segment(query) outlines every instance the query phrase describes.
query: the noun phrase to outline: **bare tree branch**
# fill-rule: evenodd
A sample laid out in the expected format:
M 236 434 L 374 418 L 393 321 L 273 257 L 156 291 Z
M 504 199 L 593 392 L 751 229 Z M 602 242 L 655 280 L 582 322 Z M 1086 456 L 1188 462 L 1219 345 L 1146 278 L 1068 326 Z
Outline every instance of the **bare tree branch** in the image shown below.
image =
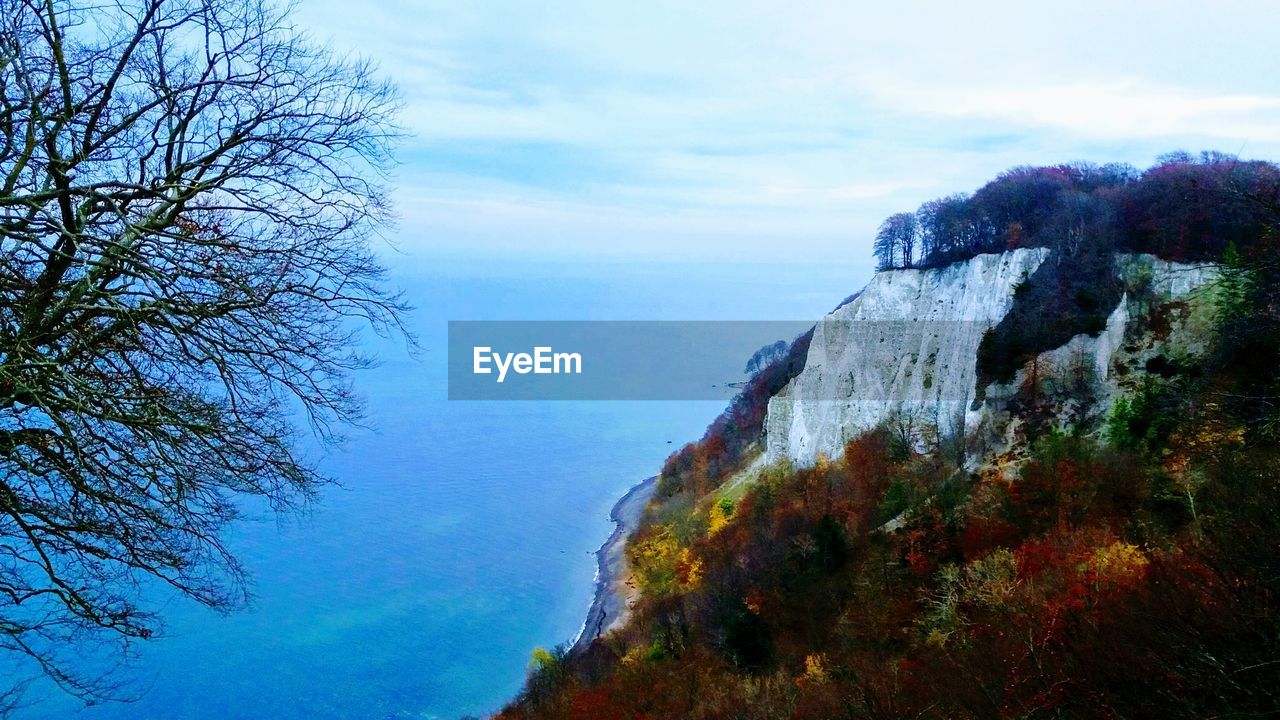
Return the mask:
M 67 649 L 86 641 L 110 641 L 126 652 L 132 640 L 152 637 L 160 620 L 145 606 L 142 579 L 155 578 L 210 608 L 231 609 L 245 600 L 244 572 L 222 542 L 220 531 L 238 516 L 239 496 L 258 496 L 280 511 L 304 504 L 325 480 L 294 453 L 291 413 L 299 407 L 323 440 L 337 440 L 336 428 L 359 418 L 361 408 L 347 381 L 347 372 L 368 363 L 352 343 L 360 325 L 399 332 L 403 303 L 383 289 L 384 275 L 369 246 L 391 219 L 385 186 L 396 134 L 396 93 L 362 62 L 338 57 L 306 40 L 287 21 L 287 9 L 254 0 L 117 0 L 95 5 L 75 0 L 0 0 L 0 647 L 88 702 L 110 696 L 115 685 L 68 662 Z M 0 687 L 0 703 L 15 702 L 20 686 Z

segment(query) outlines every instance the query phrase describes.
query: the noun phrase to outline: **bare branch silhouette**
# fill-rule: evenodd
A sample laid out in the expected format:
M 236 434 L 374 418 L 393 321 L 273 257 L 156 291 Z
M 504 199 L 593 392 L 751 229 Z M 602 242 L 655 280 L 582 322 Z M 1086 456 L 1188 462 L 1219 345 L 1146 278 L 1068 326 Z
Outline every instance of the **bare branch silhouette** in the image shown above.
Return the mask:
M 279 511 L 302 506 L 325 481 L 294 451 L 291 415 L 299 409 L 325 442 L 361 414 L 346 374 L 367 363 L 352 341 L 361 326 L 398 332 L 403 303 L 383 289 L 383 272 L 369 245 L 391 218 L 385 188 L 394 139 L 395 92 L 362 62 L 341 58 L 310 42 L 288 23 L 288 9 L 254 0 L 0 0 L 0 646 L 87 702 L 112 696 L 117 685 L 69 663 L 69 648 L 86 641 L 111 642 L 120 650 L 155 633 L 160 623 L 139 589 L 153 577 L 212 609 L 233 609 L 247 598 L 243 571 L 219 534 L 239 513 L 239 496 L 258 496 Z

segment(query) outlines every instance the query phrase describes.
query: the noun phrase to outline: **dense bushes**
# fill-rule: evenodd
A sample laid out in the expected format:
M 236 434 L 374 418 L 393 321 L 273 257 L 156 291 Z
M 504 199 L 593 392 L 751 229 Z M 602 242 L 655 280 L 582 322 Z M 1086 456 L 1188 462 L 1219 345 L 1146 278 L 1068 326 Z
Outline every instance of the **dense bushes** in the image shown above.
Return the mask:
M 689 545 L 703 567 L 697 583 L 641 602 L 627 631 L 597 647 L 612 668 L 589 681 L 570 677 L 555 694 L 511 707 L 507 717 L 879 717 L 1198 717 L 1230 711 L 1261 717 L 1280 708 L 1280 673 L 1269 655 L 1278 636 L 1276 578 L 1280 512 L 1273 457 L 1243 452 L 1228 466 L 1205 466 L 1208 480 L 1194 492 L 1201 520 L 1156 498 L 1160 467 L 1142 454 L 1106 447 L 1084 438 L 1054 437 L 1041 443 L 1015 483 L 996 477 L 968 478 L 963 501 L 951 521 L 934 505 L 935 489 L 957 470 L 921 457 L 892 461 L 887 440 L 876 434 L 855 440 L 845 460 L 778 478 L 744 497 L 730 525 Z M 916 498 L 896 533 L 877 530 L 878 518 L 869 513 L 898 482 L 912 486 Z
M 1086 437 L 1052 436 L 1039 441 L 1016 479 L 961 474 L 963 491 L 949 513 L 938 498 L 959 469 L 923 455 L 894 460 L 884 432 L 853 440 L 843 460 L 769 479 L 742 499 L 727 527 L 692 540 L 687 549 L 701 567 L 697 581 L 641 601 L 627 630 L 592 648 L 608 669 L 590 677 L 570 674 L 550 697 L 543 690 L 506 710 L 505 717 L 953 718 L 1270 716 L 1280 709 L 1280 667 L 1274 663 L 1280 624 L 1280 498 L 1274 447 L 1239 447 L 1220 459 L 1206 449 L 1192 460 L 1198 481 L 1173 503 L 1167 497 L 1174 474 L 1157 455 L 1119 448 Z M 878 513 L 892 487 L 909 486 L 912 498 L 896 531 L 882 530 Z

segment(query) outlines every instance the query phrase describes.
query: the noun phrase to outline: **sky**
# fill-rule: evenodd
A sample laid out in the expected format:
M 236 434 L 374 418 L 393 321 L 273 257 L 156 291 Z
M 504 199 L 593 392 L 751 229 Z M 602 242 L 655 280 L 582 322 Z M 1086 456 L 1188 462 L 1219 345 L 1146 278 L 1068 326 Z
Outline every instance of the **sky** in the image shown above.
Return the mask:
M 406 104 L 400 122 L 408 131 L 397 172 L 398 246 L 408 258 L 640 259 L 775 262 L 799 259 L 870 263 L 871 238 L 882 218 L 937 196 L 973 190 L 1008 167 L 1082 160 L 1150 165 L 1162 152 L 1214 149 L 1260 159 L 1280 159 L 1280 76 L 1275 72 L 1280 3 L 1238 2 L 778 2 L 556 0 L 552 2 L 302 0 L 296 21 L 316 38 L 374 61 L 400 86 Z

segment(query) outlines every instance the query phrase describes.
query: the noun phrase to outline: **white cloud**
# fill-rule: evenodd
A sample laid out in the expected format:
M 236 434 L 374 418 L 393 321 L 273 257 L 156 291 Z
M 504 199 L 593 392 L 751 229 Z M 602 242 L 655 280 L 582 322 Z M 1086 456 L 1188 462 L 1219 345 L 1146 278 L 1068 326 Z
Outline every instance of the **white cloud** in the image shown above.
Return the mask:
M 1096 84 L 1081 83 L 1010 88 L 947 84 L 942 86 L 880 80 L 864 83 L 864 90 L 880 104 L 898 113 L 987 119 L 1009 125 L 1032 128 L 1056 128 L 1086 137 L 1128 140 L 1168 136 L 1212 138 L 1244 142 L 1280 143 L 1280 96 L 1198 92 L 1174 86 L 1161 86 L 1134 79 Z
M 407 243 L 429 249 L 452 241 L 457 247 L 535 246 L 500 233 L 523 233 L 546 247 L 579 244 L 584 253 L 631 242 L 636 253 L 660 247 L 645 232 L 680 237 L 676 250 L 701 243 L 708 254 L 742 252 L 737 236 L 775 233 L 773 241 L 750 244 L 752 253 L 863 252 L 880 218 L 934 196 L 971 189 L 1009 165 L 1085 160 L 1147 163 L 1164 150 L 1213 148 L 1261 157 L 1280 157 L 1280 96 L 1267 63 L 1280 8 L 1253 3 L 1085 2 L 1053 7 L 1022 2 L 852 4 L 832 1 L 801 5 L 750 0 L 621 4 L 576 0 L 555 3 L 471 2 L 382 2 L 354 13 L 346 2 L 316 0 L 303 4 L 301 21 L 336 43 L 373 56 L 402 85 L 408 106 L 404 120 L 416 134 L 401 170 Z M 602 244 L 593 233 L 612 222 L 645 229 Z

